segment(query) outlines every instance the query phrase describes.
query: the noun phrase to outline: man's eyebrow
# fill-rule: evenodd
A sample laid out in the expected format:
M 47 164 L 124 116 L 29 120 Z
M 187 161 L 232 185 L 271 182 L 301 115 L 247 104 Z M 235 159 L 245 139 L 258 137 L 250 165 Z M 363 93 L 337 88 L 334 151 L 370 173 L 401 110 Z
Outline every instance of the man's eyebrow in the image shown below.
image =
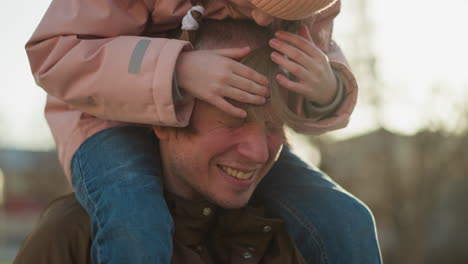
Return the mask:
M 228 118 L 221 118 L 220 121 L 224 123 L 237 123 L 246 122 L 247 120 L 247 118 L 230 117 Z
M 248 121 L 248 117 L 245 118 L 235 117 L 231 115 L 227 114 L 222 114 L 224 115 L 217 119 L 217 122 L 223 124 L 233 124 L 233 123 L 237 124 L 244 123 Z

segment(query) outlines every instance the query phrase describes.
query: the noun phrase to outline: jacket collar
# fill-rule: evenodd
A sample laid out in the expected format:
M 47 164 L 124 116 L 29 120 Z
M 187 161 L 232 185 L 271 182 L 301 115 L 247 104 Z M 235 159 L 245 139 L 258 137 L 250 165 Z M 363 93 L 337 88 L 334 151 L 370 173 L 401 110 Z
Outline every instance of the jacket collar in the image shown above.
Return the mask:
M 254 207 L 250 205 L 237 209 L 224 209 L 206 200 L 191 200 L 185 199 L 170 193 L 166 193 L 166 199 L 173 218 L 175 227 L 174 234 L 174 239 L 189 247 L 196 247 L 197 245 L 206 244 L 210 240 L 227 244 L 221 248 L 229 248 L 229 245 L 236 245 L 255 246 L 257 251 L 262 255 L 261 251 L 266 250 L 270 241 L 280 229 L 283 223 L 281 219 L 270 218 L 266 217 L 266 213 L 263 207 Z

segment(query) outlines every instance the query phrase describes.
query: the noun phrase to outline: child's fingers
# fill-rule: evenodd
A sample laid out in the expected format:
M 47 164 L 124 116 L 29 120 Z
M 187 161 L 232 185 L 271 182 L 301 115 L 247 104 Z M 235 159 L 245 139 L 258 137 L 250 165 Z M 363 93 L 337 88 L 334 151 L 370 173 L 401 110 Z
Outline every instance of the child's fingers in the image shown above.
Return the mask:
M 315 43 L 311 40 L 309 40 L 299 35 L 288 32 L 283 31 L 279 31 L 275 33 L 276 38 L 283 41 L 287 42 L 298 48 L 310 56 L 317 59 L 322 59 L 327 56 L 315 45 Z
M 265 103 L 266 102 L 266 98 L 262 96 L 256 95 L 250 93 L 234 87 L 230 88 L 225 91 L 224 92 L 223 96 L 226 97 L 236 100 L 236 101 L 244 103 L 261 105 Z
M 240 108 L 234 106 L 223 98 L 221 97 L 219 97 L 209 102 L 219 109 L 235 117 L 241 118 L 245 118 L 247 116 L 247 112 L 244 110 Z
M 234 72 L 233 73 L 246 79 L 254 82 L 261 86 L 264 86 L 266 90 L 265 92 L 268 92 L 267 86 L 269 85 L 269 82 L 267 78 L 263 75 L 259 73 L 251 68 L 240 63 L 236 62 L 235 68 L 234 66 L 232 70 Z
M 310 93 L 301 83 L 296 82 L 289 79 L 283 75 L 282 74 L 278 74 L 276 77 L 277 82 L 283 87 L 298 94 L 304 95 L 304 96 Z
M 304 67 L 310 70 L 314 69 L 314 68 L 317 63 L 313 58 L 299 49 L 295 47 L 277 39 L 271 39 L 270 42 L 270 46 L 276 50 L 287 56 L 290 59 L 298 63 Z
M 231 86 L 247 92 L 254 95 L 259 95 L 263 97 L 268 95 L 269 90 L 268 87 L 259 84 L 255 82 L 238 75 L 234 75 L 230 81 L 229 84 Z
M 219 49 L 215 49 L 211 51 L 215 53 L 218 55 L 236 60 L 240 59 L 244 57 L 250 53 L 251 51 L 250 47 L 246 46 L 247 47 L 237 48 L 233 48 Z
M 311 74 L 310 75 L 310 70 L 305 68 L 301 65 L 296 63 L 295 62 L 288 59 L 276 52 L 271 53 L 271 59 L 277 64 L 281 66 L 289 72 L 301 80 L 306 81 L 308 80 Z

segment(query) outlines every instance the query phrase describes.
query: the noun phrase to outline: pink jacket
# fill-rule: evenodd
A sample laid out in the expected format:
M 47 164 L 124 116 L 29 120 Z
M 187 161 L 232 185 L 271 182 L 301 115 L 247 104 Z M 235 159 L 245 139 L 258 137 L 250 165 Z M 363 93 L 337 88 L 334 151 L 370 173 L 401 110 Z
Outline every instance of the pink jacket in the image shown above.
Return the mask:
M 182 104 L 175 107 L 172 95 L 172 84 L 174 67 L 180 51 L 191 49 L 191 45 L 184 41 L 166 38 L 169 30 L 180 27 L 182 18 L 191 6 L 188 0 L 137 0 L 133 1 L 93 0 L 53 0 L 43 19 L 26 46 L 32 72 L 38 85 L 48 92 L 45 114 L 57 146 L 60 160 L 69 178 L 71 157 L 77 149 L 88 137 L 106 128 L 134 123 L 151 125 L 182 126 L 188 125 L 194 99 L 188 96 Z M 309 23 L 314 40 L 328 55 L 333 68 L 340 73 L 346 88 L 346 100 L 333 116 L 319 121 L 307 123 L 300 132 L 318 134 L 345 126 L 356 102 L 357 92 L 357 84 L 339 47 L 331 41 L 332 23 L 340 8 L 340 2 L 337 3 L 314 17 L 314 23 Z M 220 0 L 212 0 L 207 8 L 206 17 L 213 19 L 223 19 L 227 17 L 240 18 L 226 1 Z

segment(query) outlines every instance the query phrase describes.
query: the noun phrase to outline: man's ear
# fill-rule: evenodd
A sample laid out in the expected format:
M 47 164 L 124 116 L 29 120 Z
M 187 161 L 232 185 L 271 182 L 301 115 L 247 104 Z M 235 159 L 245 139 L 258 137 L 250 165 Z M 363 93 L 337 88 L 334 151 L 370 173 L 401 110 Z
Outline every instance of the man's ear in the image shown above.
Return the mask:
M 169 137 L 170 129 L 166 128 L 168 127 L 154 126 L 153 128 L 154 132 L 159 139 L 160 140 L 167 140 Z

